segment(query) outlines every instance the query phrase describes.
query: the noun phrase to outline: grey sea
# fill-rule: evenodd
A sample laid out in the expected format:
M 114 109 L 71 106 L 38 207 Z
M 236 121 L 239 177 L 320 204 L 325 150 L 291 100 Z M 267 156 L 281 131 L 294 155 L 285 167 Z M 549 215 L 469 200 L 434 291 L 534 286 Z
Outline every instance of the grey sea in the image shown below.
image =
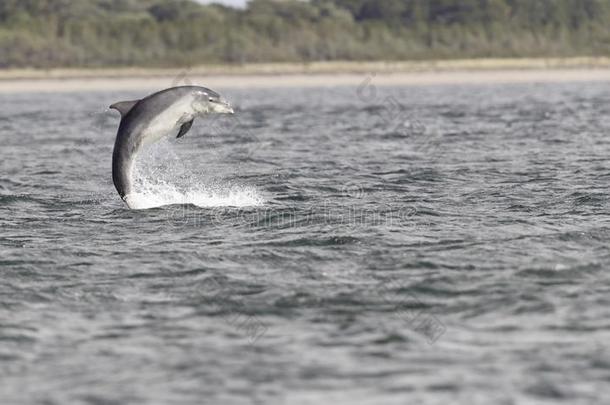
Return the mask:
M 378 87 L 372 75 L 355 87 L 251 89 L 216 89 L 235 105 L 236 115 L 199 119 L 185 138 L 165 140 L 144 150 L 137 159 L 137 189 L 143 210 L 129 210 L 115 193 L 111 178 L 111 154 L 119 118 L 107 105 L 147 95 L 141 91 L 1 94 L 0 99 L 0 404 L 606 404 L 610 395 L 610 221 L 609 186 L 610 83 L 449 85 L 401 87 Z

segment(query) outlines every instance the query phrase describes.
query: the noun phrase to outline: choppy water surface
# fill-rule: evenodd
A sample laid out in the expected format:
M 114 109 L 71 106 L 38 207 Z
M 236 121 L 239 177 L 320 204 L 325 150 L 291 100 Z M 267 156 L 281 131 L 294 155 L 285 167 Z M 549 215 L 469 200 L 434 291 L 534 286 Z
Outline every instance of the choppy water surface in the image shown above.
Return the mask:
M 185 138 L 163 142 L 143 152 L 138 167 L 138 190 L 152 209 L 127 210 L 111 184 L 111 155 L 118 118 L 104 108 L 114 101 L 142 96 L 146 92 L 0 95 L 1 166 L 0 191 L 0 396 L 2 404 L 135 403 L 449 404 L 530 403 L 602 404 L 610 393 L 609 166 L 610 84 L 515 85 L 384 88 L 369 82 L 359 87 L 220 91 L 237 107 L 235 117 L 198 122 Z

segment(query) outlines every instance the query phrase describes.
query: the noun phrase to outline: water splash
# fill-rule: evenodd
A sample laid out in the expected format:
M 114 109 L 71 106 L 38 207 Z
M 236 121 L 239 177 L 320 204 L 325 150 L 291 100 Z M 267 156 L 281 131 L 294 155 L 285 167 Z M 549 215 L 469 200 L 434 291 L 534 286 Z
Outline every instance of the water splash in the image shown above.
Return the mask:
M 210 171 L 201 173 L 201 169 L 188 160 L 177 155 L 171 142 L 167 140 L 163 140 L 140 151 L 134 170 L 134 192 L 126 197 L 126 201 L 130 208 L 137 209 L 144 209 L 176 204 L 191 204 L 201 207 L 218 207 L 229 206 L 238 207 L 259 206 L 263 204 L 264 200 L 259 191 L 253 186 L 232 183 L 222 178 L 222 173 L 215 172 L 213 176 Z

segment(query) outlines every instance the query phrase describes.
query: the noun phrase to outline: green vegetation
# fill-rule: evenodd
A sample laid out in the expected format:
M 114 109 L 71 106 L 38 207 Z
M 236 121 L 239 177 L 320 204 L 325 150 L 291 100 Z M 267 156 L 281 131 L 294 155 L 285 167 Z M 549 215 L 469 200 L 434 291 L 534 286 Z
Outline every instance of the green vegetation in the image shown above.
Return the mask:
M 213 5 L 204 5 L 188 0 L 0 0 L 0 67 L 64 67 L 147 66 L 164 67 L 213 63 L 280 62 L 301 62 L 335 60 L 404 60 L 497 57 L 539 57 L 610 56 L 610 0 L 313 0 L 309 1 L 283 0 L 253 0 L 245 10 Z

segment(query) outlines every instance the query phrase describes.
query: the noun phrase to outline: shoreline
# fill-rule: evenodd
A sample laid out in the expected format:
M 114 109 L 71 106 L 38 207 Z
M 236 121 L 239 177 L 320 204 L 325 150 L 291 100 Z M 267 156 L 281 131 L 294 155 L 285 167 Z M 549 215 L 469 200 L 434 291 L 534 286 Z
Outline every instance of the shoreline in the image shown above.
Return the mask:
M 610 58 L 571 58 L 567 59 L 480 59 L 409 62 L 321 62 L 306 64 L 263 64 L 232 66 L 215 65 L 169 69 L 124 68 L 116 69 L 70 69 L 38 70 L 24 69 L 0 70 L 0 93 L 23 92 L 50 92 L 133 90 L 156 89 L 188 84 L 197 84 L 220 88 L 249 87 L 275 87 L 358 86 L 366 80 L 374 77 L 375 84 L 380 86 L 401 85 L 410 86 L 444 84 L 481 84 L 610 81 Z
M 234 65 L 207 65 L 170 68 L 154 68 L 132 67 L 101 68 L 13 69 L 0 69 L 0 80 L 47 79 L 108 78 L 163 77 L 182 75 L 209 76 L 235 76 L 313 74 L 353 74 L 377 72 L 385 74 L 460 71 L 521 70 L 562 69 L 597 69 L 610 68 L 610 57 L 576 57 L 572 58 L 499 58 L 442 60 L 361 62 L 341 61 L 301 63 L 265 63 Z

